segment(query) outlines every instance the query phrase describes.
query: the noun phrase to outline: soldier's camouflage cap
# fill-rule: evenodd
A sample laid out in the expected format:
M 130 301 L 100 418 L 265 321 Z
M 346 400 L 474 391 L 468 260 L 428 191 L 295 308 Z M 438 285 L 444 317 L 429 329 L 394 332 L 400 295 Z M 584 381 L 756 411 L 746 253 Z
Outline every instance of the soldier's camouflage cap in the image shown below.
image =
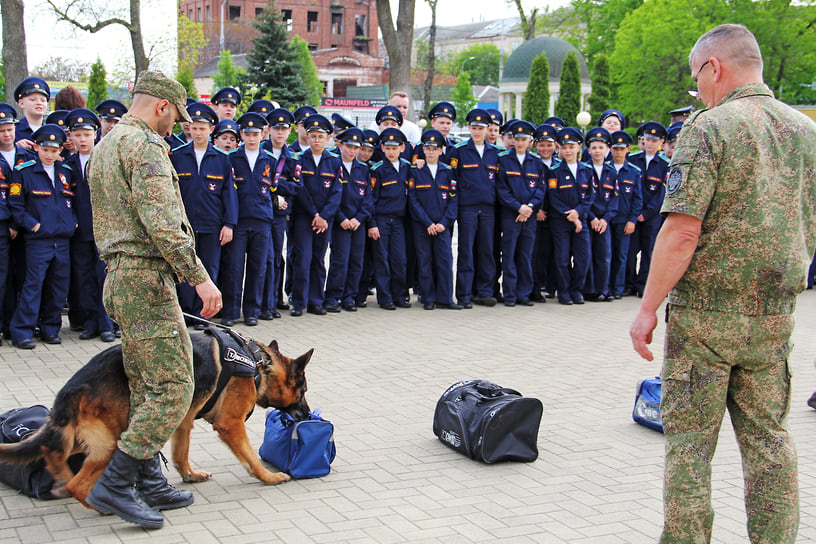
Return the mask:
M 188 122 L 192 121 L 187 111 L 186 102 L 187 94 L 185 89 L 180 83 L 158 71 L 145 71 L 140 74 L 133 91 L 134 94 L 138 93 L 145 94 L 170 101 L 177 109 L 182 121 Z

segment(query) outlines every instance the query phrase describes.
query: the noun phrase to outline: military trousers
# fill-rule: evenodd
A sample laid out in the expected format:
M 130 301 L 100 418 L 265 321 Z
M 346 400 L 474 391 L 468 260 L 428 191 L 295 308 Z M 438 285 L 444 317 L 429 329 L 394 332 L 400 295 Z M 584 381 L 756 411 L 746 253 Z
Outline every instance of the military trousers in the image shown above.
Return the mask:
M 115 265 L 109 264 L 103 297 L 105 306 L 110 316 L 117 321 L 121 329 L 124 368 L 130 390 L 130 406 L 128 427 L 118 441 L 118 448 L 129 456 L 139 459 L 150 459 L 164 446 L 189 409 L 194 389 L 192 345 L 176 295 L 175 281 L 169 266 L 159 259 L 123 259 Z
M 711 466 L 724 413 L 728 410 L 741 452 L 743 468 L 748 535 L 752 543 L 795 543 L 799 522 L 799 498 L 796 448 L 787 426 L 790 397 L 790 374 L 788 362 L 793 315 L 750 316 L 731 312 L 704 311 L 670 304 L 669 309 L 664 362 L 662 371 L 663 385 L 661 411 L 666 441 L 664 484 L 664 526 L 660 543 L 710 543 L 714 513 L 711 504 Z

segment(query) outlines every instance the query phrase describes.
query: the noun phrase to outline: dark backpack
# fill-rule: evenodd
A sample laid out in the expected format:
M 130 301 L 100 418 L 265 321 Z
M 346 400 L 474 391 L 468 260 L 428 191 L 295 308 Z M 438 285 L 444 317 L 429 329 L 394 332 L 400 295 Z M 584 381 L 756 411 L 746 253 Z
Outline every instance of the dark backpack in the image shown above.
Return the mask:
M 437 403 L 433 424 L 433 432 L 443 443 L 471 458 L 490 463 L 509 460 L 530 462 L 538 457 L 537 443 L 538 431 L 543 410 L 542 403 L 537 399 L 524 397 L 517 391 L 499 386 L 491 382 L 479 380 L 456 382 L 446 390 Z
M 18 490 L 28 496 L 43 500 L 56 499 L 51 493 L 53 485 L 53 478 L 50 472 L 45 468 L 45 460 L 41 459 L 27 464 L 14 464 L 0 463 L 0 481 Z M 29 407 L 13 409 L 0 415 L 0 443 L 14 443 L 19 442 L 35 432 L 46 423 L 50 410 L 41 404 Z M 78 471 L 84 459 L 84 454 L 75 454 L 68 459 L 69 465 L 74 472 Z

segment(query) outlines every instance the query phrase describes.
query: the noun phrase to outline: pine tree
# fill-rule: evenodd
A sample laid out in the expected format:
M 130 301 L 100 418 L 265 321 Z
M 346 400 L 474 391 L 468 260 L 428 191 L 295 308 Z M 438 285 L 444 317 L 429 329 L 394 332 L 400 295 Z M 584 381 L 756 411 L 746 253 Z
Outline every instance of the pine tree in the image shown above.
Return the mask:
M 560 81 L 559 96 L 555 105 L 555 115 L 562 118 L 568 126 L 574 126 L 577 124 L 576 117 L 580 110 L 581 104 L 580 69 L 577 56 L 574 51 L 570 51 L 566 56 L 562 65 Z
M 452 90 L 451 101 L 457 111 L 457 115 L 463 118 L 476 105 L 477 100 L 473 93 L 472 87 L 470 83 L 470 78 L 467 72 L 463 72 L 458 76 L 456 84 Z
M 298 53 L 298 57 L 303 68 L 302 73 L 302 79 L 304 84 L 309 91 L 309 93 L 305 103 L 317 107 L 320 103 L 323 92 L 323 86 L 317 74 L 317 70 L 308 47 L 308 43 L 297 35 L 292 37 L 292 46 Z
M 543 52 L 533 60 L 531 67 L 530 76 L 523 104 L 523 119 L 527 120 L 536 125 L 542 124 L 550 115 L 550 92 L 549 87 L 550 77 L 550 73 L 548 58 L 545 51 Z
M 86 102 L 89 108 L 93 109 L 98 104 L 102 101 L 108 98 L 108 88 L 106 80 L 106 70 L 101 60 L 98 58 L 91 66 L 91 70 L 88 82 L 88 92 Z
M 611 107 L 610 76 L 610 69 L 609 58 L 606 54 L 600 53 L 596 57 L 593 65 L 592 88 L 592 93 L 588 100 L 590 107 L 590 112 L 593 119 L 598 119 L 601 113 Z
M 195 86 L 193 71 L 188 67 L 184 67 L 179 70 L 176 76 L 176 80 L 182 84 L 187 92 L 187 96 L 192 98 L 198 101 L 200 99 L 199 94 Z
M 247 54 L 248 70 L 244 79 L 246 88 L 254 86 L 258 89 L 254 97 L 247 97 L 249 101 L 268 95 L 284 107 L 289 108 L 306 102 L 309 96 L 309 91 L 303 81 L 303 69 L 297 53 L 288 38 L 286 27 L 278 10 L 271 2 L 254 25 L 261 35 L 253 41 L 253 49 Z

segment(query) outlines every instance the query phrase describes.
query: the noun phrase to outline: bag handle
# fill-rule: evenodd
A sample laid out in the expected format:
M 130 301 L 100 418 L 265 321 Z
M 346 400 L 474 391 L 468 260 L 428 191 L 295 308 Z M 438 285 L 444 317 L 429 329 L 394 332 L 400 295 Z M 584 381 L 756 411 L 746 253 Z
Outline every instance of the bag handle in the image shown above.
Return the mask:
M 507 388 L 503 388 L 494 383 L 481 381 L 473 385 L 478 393 L 484 396 L 493 398 L 509 394 L 522 396 L 521 393 L 513 389 Z

